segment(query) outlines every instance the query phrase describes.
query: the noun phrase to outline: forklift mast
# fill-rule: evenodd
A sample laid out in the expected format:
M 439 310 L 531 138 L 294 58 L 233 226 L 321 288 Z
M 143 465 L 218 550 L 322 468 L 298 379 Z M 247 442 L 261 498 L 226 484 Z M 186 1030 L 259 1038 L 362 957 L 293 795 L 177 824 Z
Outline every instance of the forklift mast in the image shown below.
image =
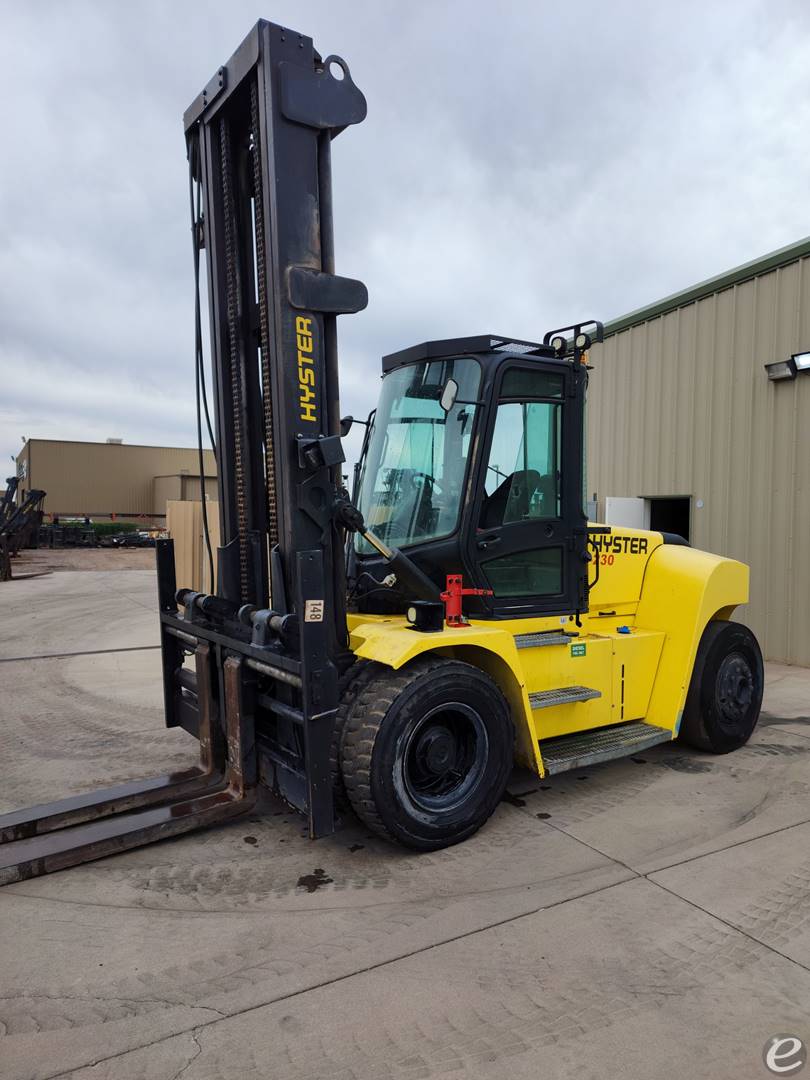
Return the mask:
M 43 490 L 31 489 L 21 497 L 19 505 L 15 507 L 13 496 L 17 488 L 16 478 L 10 478 L 7 482 L 6 497 L 0 505 L 0 581 L 10 580 L 12 576 L 11 558 L 19 553 L 22 547 L 36 547 L 42 518 L 42 507 L 46 494 Z
M 363 121 L 367 105 L 342 58 L 320 58 L 310 38 L 262 20 L 188 108 L 184 121 L 192 181 L 202 189 L 202 212 L 194 224 L 194 242 L 205 249 L 208 281 L 221 530 L 218 595 L 225 600 L 264 609 L 271 604 L 280 615 L 294 611 L 331 629 L 345 626 L 342 536 L 333 511 L 341 489 L 336 315 L 364 309 L 368 296 L 363 283 L 336 276 L 332 222 L 331 139 L 348 125 Z M 301 559 L 311 581 L 324 581 L 317 597 L 302 597 Z M 333 658 L 347 645 L 341 628 L 328 648 Z
M 14 501 L 20 479 L 15 475 L 6 479 L 6 488 L 0 503 L 0 527 L 2 527 L 14 509 Z

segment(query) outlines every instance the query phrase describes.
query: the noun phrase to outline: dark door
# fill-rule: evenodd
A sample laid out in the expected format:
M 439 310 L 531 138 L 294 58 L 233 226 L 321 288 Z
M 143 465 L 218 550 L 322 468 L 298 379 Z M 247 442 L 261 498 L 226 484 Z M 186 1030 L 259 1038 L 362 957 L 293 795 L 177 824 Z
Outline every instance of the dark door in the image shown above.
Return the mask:
M 685 541 L 690 542 L 690 507 L 691 499 L 687 497 L 652 497 L 650 501 L 650 530 L 673 534 L 682 537 Z
M 582 408 L 584 371 L 574 372 L 569 365 L 534 363 L 506 364 L 499 374 L 478 483 L 478 499 L 471 553 L 481 585 L 494 591 L 487 605 L 494 614 L 503 616 L 553 612 L 572 612 L 581 607 L 583 564 L 580 549 L 584 546 L 582 495 Z

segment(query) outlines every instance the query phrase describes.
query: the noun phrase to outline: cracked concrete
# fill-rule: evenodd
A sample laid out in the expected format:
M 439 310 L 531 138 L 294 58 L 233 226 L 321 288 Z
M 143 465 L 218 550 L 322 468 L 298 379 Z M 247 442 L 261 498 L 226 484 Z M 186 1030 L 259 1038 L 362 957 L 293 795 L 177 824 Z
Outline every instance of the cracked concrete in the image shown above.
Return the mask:
M 660 747 L 631 759 L 544 782 L 519 772 L 510 781 L 511 798 L 476 838 L 446 852 L 420 856 L 391 848 L 348 819 L 331 839 L 310 843 L 297 816 L 270 799 L 243 820 L 0 890 L 0 1078 L 18 1080 L 70 1077 L 76 1080 L 206 1080 L 216 1078 L 378 1080 L 432 1077 L 690 1078 L 760 1075 L 762 1045 L 772 1033 L 792 1031 L 810 1041 L 810 672 L 769 664 L 765 716 L 749 746 L 730 757 L 706 757 L 679 746 Z M 153 575 L 137 571 L 65 573 L 3 585 L 0 643 L 2 810 L 185 764 L 196 758 L 193 740 L 162 728 Z M 311 892 L 297 884 L 317 868 L 332 880 Z

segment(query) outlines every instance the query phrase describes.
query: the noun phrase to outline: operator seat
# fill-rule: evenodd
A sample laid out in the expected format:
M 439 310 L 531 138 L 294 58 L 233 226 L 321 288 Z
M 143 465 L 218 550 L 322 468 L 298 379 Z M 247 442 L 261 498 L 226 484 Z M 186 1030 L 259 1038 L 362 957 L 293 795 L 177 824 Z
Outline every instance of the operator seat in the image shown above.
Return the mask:
M 539 489 L 544 491 L 543 477 L 536 469 L 516 470 L 505 478 L 490 496 L 485 497 L 482 509 L 480 528 L 497 528 L 505 523 L 508 509 L 510 522 L 524 520 L 530 516 L 532 494 Z

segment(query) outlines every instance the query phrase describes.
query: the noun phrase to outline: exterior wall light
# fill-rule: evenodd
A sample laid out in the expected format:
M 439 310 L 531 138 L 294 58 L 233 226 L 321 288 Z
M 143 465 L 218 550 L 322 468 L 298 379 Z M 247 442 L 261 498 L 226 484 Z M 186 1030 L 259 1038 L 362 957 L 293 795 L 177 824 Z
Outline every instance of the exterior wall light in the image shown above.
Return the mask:
M 810 372 L 810 352 L 800 352 L 802 353 L 793 354 L 791 358 L 796 368 L 799 372 Z
M 797 373 L 797 366 L 795 357 L 791 356 L 788 360 L 782 360 L 770 363 L 764 365 L 769 380 L 774 381 L 778 381 L 788 379 L 795 380 Z M 805 357 L 809 354 L 801 354 Z

